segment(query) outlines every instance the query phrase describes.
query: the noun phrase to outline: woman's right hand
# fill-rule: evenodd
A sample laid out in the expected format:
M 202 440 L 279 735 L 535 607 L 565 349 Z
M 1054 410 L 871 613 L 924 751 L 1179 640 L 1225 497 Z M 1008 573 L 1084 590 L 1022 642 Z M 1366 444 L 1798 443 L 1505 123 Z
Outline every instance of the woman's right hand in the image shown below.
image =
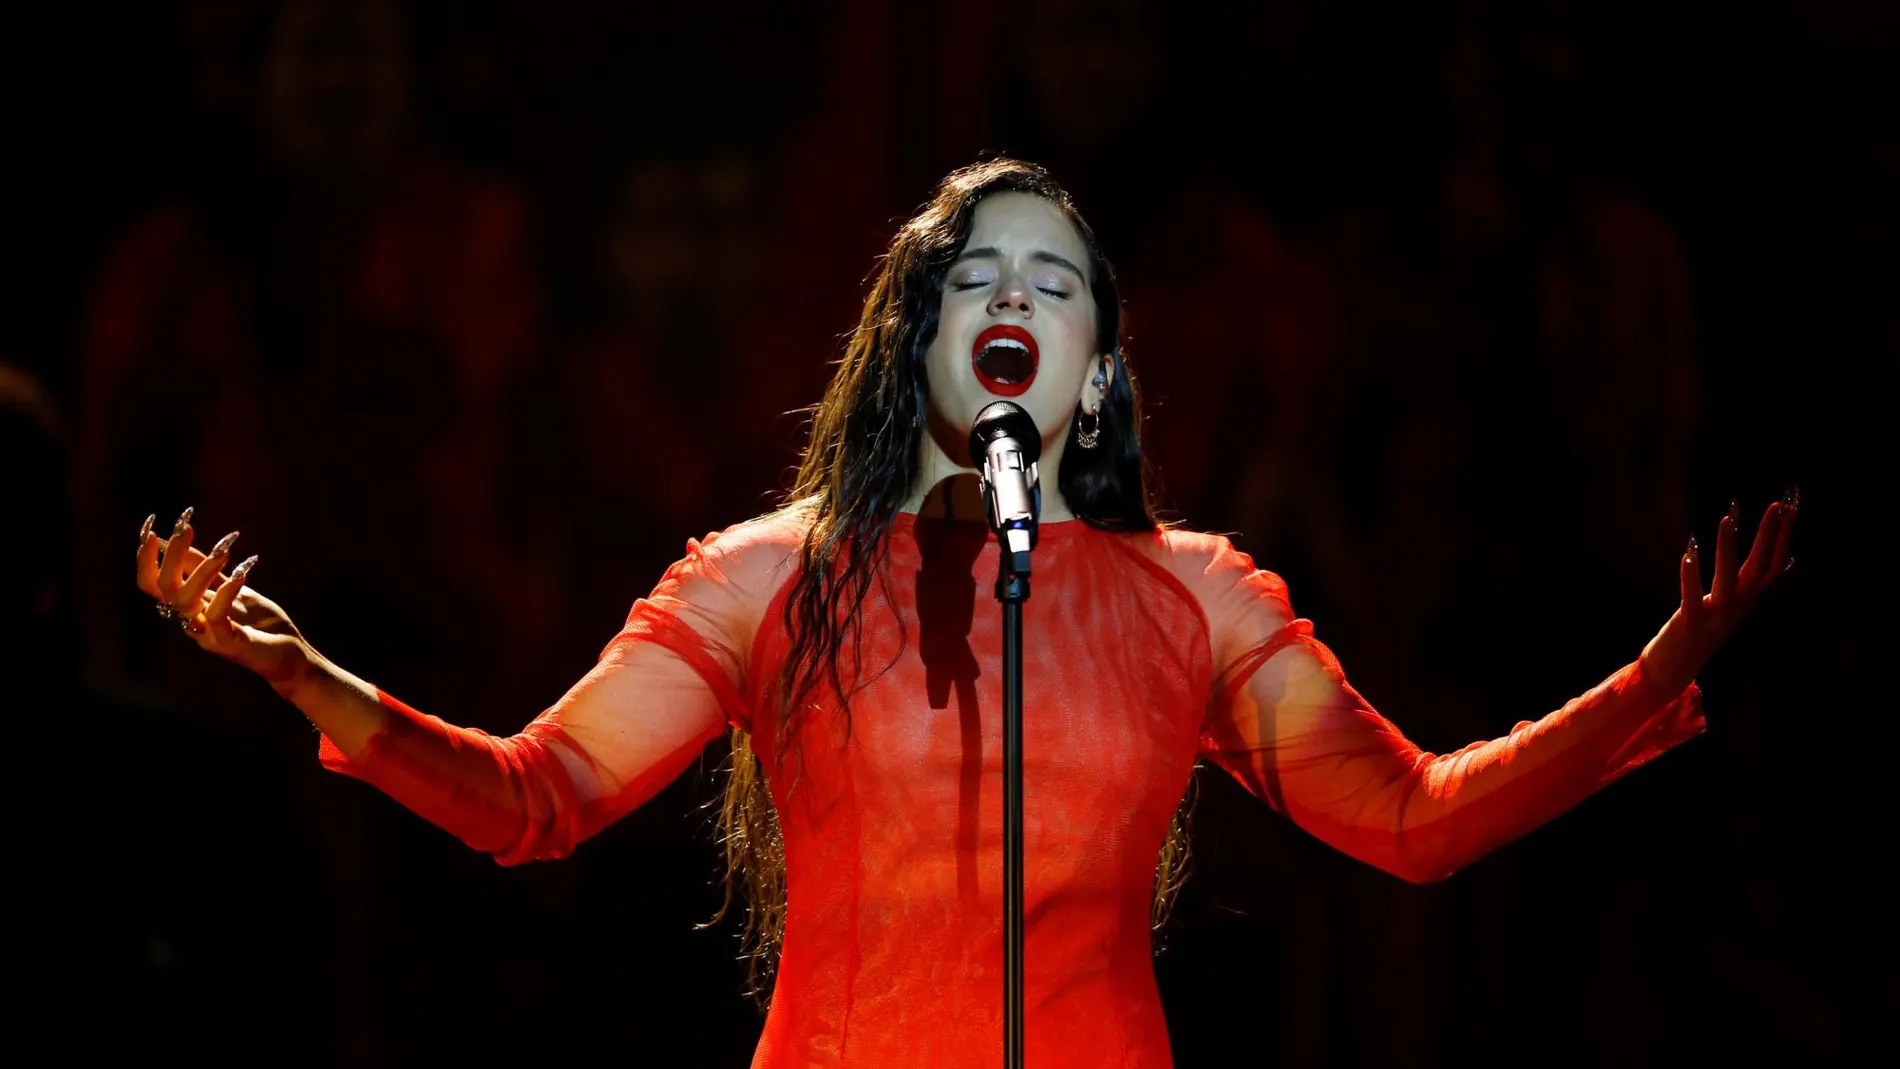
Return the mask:
M 190 523 L 192 509 L 187 509 L 174 527 L 170 539 L 161 539 L 151 530 L 155 517 L 148 518 L 140 533 L 137 567 L 138 588 L 158 600 L 160 615 L 173 618 L 200 647 L 256 672 L 281 691 L 293 683 L 309 659 L 309 650 L 301 634 L 281 607 L 245 585 L 257 557 L 251 556 L 226 576 L 221 570 L 229 558 L 238 532 L 223 537 L 208 554 L 191 547 L 195 532 Z

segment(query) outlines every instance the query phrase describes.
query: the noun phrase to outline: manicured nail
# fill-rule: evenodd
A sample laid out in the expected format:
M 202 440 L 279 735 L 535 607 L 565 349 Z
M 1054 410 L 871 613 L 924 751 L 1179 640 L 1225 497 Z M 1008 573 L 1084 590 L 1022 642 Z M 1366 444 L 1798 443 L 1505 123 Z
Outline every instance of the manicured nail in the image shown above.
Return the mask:
M 221 538 L 212 548 L 208 556 L 215 558 L 223 556 L 228 552 L 239 536 L 240 532 L 234 531 Z
M 141 550 L 152 533 L 156 518 L 155 513 L 146 518 L 140 530 L 138 543 Z
M 246 577 L 258 560 L 258 555 L 252 555 L 240 564 L 233 572 L 231 578 L 234 580 L 241 580 Z
M 183 534 L 190 521 L 193 511 L 193 507 L 187 507 L 177 520 L 172 531 L 171 537 L 177 537 Z
M 1727 515 L 1727 519 L 1738 528 L 1741 520 L 1741 512 L 1738 499 L 1731 499 L 1731 501 Z
M 1791 484 L 1785 491 L 1780 501 L 1790 509 L 1798 512 L 1800 500 L 1799 484 Z
M 1699 564 L 1699 548 L 1696 536 L 1692 533 L 1689 537 L 1687 545 L 1686 555 L 1688 560 L 1691 564 Z
M 1782 570 L 1784 574 L 1789 571 L 1791 571 L 1794 565 L 1795 561 L 1793 557 L 1790 557 Z

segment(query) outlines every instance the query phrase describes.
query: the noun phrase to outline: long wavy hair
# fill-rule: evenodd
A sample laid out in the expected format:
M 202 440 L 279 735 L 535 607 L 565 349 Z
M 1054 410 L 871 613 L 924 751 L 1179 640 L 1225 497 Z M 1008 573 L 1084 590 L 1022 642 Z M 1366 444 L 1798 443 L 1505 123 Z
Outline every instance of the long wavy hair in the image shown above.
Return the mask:
M 1123 350 L 1123 313 L 1113 270 L 1069 195 L 1040 166 L 999 157 L 956 170 L 942 180 L 931 199 L 897 231 L 882 261 L 822 401 L 813 408 L 804 456 L 780 510 L 798 510 L 811 520 L 782 618 L 791 642 L 774 687 L 776 753 L 784 757 L 798 718 L 816 691 L 837 698 L 849 729 L 850 694 L 865 681 L 859 653 L 860 609 L 874 581 L 888 583 L 887 537 L 898 510 L 913 490 L 917 451 L 929 417 L 925 355 L 937 333 L 943 284 L 950 265 L 967 242 L 977 204 L 993 193 L 1014 192 L 1038 195 L 1070 219 L 1087 249 L 1090 288 L 1097 304 L 1097 352 L 1109 354 L 1116 370 L 1099 413 L 1099 445 L 1091 450 L 1074 446 L 1078 425 L 1072 419 L 1057 484 L 1071 512 L 1093 527 L 1122 532 L 1159 530 L 1140 442 L 1140 395 Z M 720 922 L 742 896 L 746 902 L 741 952 L 748 965 L 748 992 L 763 1008 L 768 1004 L 786 917 L 785 856 L 777 815 L 748 732 L 731 732 L 731 762 L 718 805 L 717 828 L 725 859 L 723 904 L 703 927 Z M 1178 808 L 1158 859 L 1151 924 L 1159 932 L 1186 874 L 1191 789 Z

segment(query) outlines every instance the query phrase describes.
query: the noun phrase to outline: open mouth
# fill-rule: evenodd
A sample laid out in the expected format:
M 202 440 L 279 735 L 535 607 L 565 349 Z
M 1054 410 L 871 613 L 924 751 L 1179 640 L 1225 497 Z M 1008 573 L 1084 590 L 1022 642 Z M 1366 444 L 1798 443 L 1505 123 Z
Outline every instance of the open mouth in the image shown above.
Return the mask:
M 1035 376 L 1039 362 L 1039 351 L 1034 337 L 1022 327 L 1011 325 L 995 325 L 978 334 L 972 349 L 973 370 L 984 387 L 994 394 L 1011 397 L 1019 396 L 1028 390 Z

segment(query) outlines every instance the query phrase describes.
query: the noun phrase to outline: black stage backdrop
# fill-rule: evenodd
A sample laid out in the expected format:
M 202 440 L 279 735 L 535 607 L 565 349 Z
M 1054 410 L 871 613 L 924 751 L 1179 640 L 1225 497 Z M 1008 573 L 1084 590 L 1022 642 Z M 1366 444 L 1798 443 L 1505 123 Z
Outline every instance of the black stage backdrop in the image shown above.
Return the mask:
M 8 670 L 21 867 L 45 901 L 13 924 L 38 954 L 15 959 L 67 1052 L 261 1064 L 747 1064 L 761 1019 L 741 997 L 734 928 L 694 929 L 717 904 L 708 821 L 720 751 L 567 861 L 503 870 L 364 786 L 318 770 L 311 729 L 261 683 L 199 653 L 155 619 L 130 578 L 138 522 L 194 505 L 207 537 L 240 527 L 259 582 L 337 662 L 447 720 L 509 734 L 576 680 L 686 540 L 765 509 L 797 453 L 797 407 L 815 401 L 881 242 L 942 172 L 995 150 L 1043 162 L 1074 190 L 1120 269 L 1169 507 L 1279 571 L 1362 692 L 1425 748 L 1444 752 L 1550 710 L 1635 656 L 1674 606 L 1674 557 L 1738 496 L 1749 518 L 1798 480 L 1797 565 L 1702 675 L 1711 731 L 1446 883 L 1414 888 L 1327 851 L 1211 769 L 1197 773 L 1196 862 L 1156 963 L 1179 1065 L 1668 1065 L 1757 1056 L 1804 1065 L 1872 1060 L 1897 1002 L 1885 813 L 1895 736 L 1874 618 L 1886 615 L 1900 307 L 1894 236 L 1900 177 L 1894 6 L 1843 1 L 1684 7 L 1622 2 L 965 4 L 257 3 L 178 0 L 22 7 L 13 42 L 13 267 L 2 362 L 10 411 L 51 427 L 54 449 L 9 445 L 11 554 L 30 580 Z

